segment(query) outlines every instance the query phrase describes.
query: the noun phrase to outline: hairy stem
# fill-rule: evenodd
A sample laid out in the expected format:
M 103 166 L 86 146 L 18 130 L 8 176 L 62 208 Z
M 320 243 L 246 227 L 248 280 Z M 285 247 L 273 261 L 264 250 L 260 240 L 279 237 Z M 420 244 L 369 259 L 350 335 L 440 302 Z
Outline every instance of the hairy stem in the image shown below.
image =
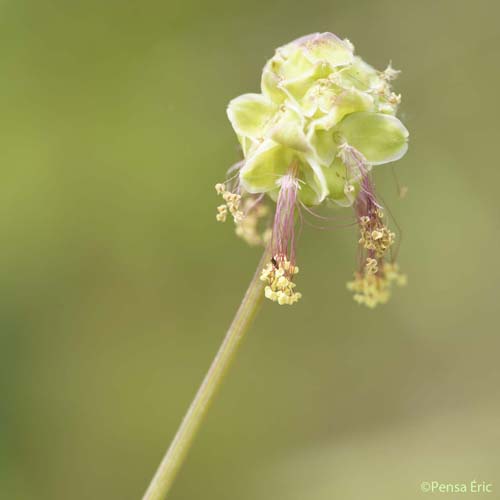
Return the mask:
M 220 347 L 177 432 L 145 494 L 142 500 L 164 500 L 167 495 L 200 427 L 206 413 L 233 359 L 262 302 L 264 283 L 259 279 L 261 270 L 270 259 L 270 252 L 268 248 L 264 253 L 245 295 Z

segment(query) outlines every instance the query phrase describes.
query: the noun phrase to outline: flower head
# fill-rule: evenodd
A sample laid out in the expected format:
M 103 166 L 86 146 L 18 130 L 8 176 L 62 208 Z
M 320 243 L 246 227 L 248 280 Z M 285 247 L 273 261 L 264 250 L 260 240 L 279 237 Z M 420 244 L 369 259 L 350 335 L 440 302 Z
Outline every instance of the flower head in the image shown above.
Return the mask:
M 387 251 L 394 242 L 395 235 L 385 226 L 382 207 L 376 199 L 370 172 L 373 166 L 394 161 L 402 157 L 407 150 L 408 132 L 395 115 L 401 98 L 392 91 L 391 83 L 399 73 L 390 65 L 382 72 L 376 70 L 354 54 L 354 46 L 347 40 L 342 40 L 330 33 L 315 33 L 301 38 L 279 48 L 264 67 L 261 82 L 261 93 L 245 94 L 232 100 L 228 108 L 228 116 L 241 144 L 244 160 L 237 166 L 229 183 L 215 187 L 226 203 L 218 207 L 217 219 L 224 222 L 230 213 L 237 226 L 237 233 L 251 243 L 267 243 L 270 233 L 273 261 L 261 275 L 267 283 L 266 297 L 283 304 L 296 302 L 301 295 L 293 291 L 295 270 L 295 226 L 303 208 L 308 210 L 327 201 L 343 207 L 354 206 L 361 233 L 360 244 L 366 256 L 360 279 L 365 277 L 371 291 L 375 280 L 378 288 L 383 277 L 394 274 L 394 264 L 383 264 Z M 277 203 L 271 233 L 265 224 L 272 220 L 264 209 L 266 198 Z M 355 290 L 357 296 L 364 293 Z

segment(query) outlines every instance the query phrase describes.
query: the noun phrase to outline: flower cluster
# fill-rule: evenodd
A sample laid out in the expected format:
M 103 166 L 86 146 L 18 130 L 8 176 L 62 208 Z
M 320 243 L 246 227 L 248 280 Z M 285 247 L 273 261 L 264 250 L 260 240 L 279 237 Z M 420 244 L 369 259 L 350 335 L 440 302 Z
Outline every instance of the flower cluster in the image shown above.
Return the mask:
M 287 304 L 291 305 L 297 302 L 301 297 L 301 293 L 293 291 L 296 285 L 292 280 L 294 275 L 299 272 L 299 267 L 291 265 L 290 261 L 285 259 L 278 261 L 273 257 L 273 261 L 266 266 L 262 271 L 260 279 L 268 284 L 265 288 L 265 297 L 281 305 Z
M 265 221 L 270 213 L 270 208 L 266 205 L 247 197 L 243 200 L 243 217 L 236 225 L 236 235 L 243 239 L 248 244 L 251 246 L 264 246 L 270 241 L 272 234 L 272 229 L 264 225 L 265 227 L 262 231 L 261 225 L 261 221 Z
M 249 241 L 265 243 L 267 239 L 257 233 L 259 225 L 252 217 L 263 209 L 246 214 L 240 210 L 240 204 L 262 206 L 266 196 L 277 203 L 271 239 L 273 261 L 279 266 L 272 265 L 263 272 L 263 279 L 268 282 L 267 297 L 280 303 L 293 303 L 301 296 L 293 291 L 292 273 L 282 265 L 295 269 L 295 223 L 302 210 L 328 202 L 341 206 L 354 206 L 361 233 L 360 244 L 366 254 L 359 279 L 371 279 L 368 288 L 373 289 L 373 280 L 389 275 L 386 253 L 394 241 L 394 234 L 384 225 L 382 208 L 376 200 L 370 174 L 372 166 L 394 161 L 402 157 L 407 149 L 408 131 L 395 116 L 401 97 L 392 91 L 391 82 L 399 73 L 390 66 L 382 72 L 376 70 L 354 54 L 354 48 L 348 40 L 342 40 L 330 33 L 317 33 L 296 40 L 278 49 L 262 70 L 261 93 L 244 94 L 231 101 L 228 108 L 228 116 L 240 142 L 244 157 L 235 174 L 235 189 L 228 191 L 224 185 L 219 185 L 218 191 L 227 203 L 218 207 L 217 220 L 225 220 L 229 210 L 237 225 L 237 232 L 244 236 L 243 226 L 251 229 Z M 352 288 L 360 296 L 360 285 Z M 250 217 L 250 223 L 244 223 L 245 217 Z M 296 298 L 286 301 L 283 296 Z
M 361 237 L 359 243 L 367 250 L 371 251 L 378 257 L 384 256 L 389 248 L 394 243 L 395 237 L 395 233 L 392 232 L 384 225 L 383 220 L 384 215 L 381 208 L 376 208 L 371 215 L 365 215 L 361 216 L 359 221 Z M 372 261 L 377 259 L 371 259 Z
M 242 190 L 238 182 L 234 188 L 234 192 L 227 187 L 225 183 L 217 183 L 215 186 L 216 193 L 222 196 L 225 203 L 217 206 L 216 221 L 225 223 L 229 212 L 235 224 L 235 231 L 238 236 L 251 246 L 265 245 L 269 243 L 272 233 L 271 229 L 268 225 L 270 211 L 268 206 L 263 203 L 264 195 L 254 196 Z
M 406 276 L 399 273 L 398 264 L 385 263 L 381 269 L 376 268 L 375 271 L 366 269 L 366 272 L 356 272 L 354 276 L 354 280 L 347 283 L 347 288 L 354 293 L 354 300 L 359 303 L 365 305 L 370 308 L 374 308 L 376 305 L 385 303 L 389 300 L 392 284 L 395 283 L 400 286 L 406 285 Z
M 228 209 L 236 224 L 237 223 L 241 222 L 244 216 L 243 212 L 239 211 L 241 200 L 241 195 L 239 194 L 228 191 L 223 183 L 218 183 L 215 187 L 217 194 L 221 195 L 226 203 L 218 206 L 216 211 L 218 212 L 216 217 L 218 221 L 223 222 L 227 221 L 227 215 Z

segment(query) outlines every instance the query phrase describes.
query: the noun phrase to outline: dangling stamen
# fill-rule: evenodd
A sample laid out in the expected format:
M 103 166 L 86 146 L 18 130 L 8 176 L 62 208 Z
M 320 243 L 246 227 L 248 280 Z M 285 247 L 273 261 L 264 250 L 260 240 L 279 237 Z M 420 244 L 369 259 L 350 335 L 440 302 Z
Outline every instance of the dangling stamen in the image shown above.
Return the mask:
M 235 230 L 236 234 L 251 246 L 265 246 L 270 242 L 272 231 L 268 224 L 270 211 L 269 207 L 263 203 L 264 195 L 262 194 L 256 198 L 252 196 L 244 197 L 242 205 L 242 209 L 244 216 L 241 221 L 237 224 Z
M 227 190 L 225 184 L 221 183 L 217 183 L 215 187 L 216 192 L 223 197 L 225 204 L 219 205 L 217 208 L 217 213 L 216 217 L 217 221 L 224 222 L 226 221 L 228 209 L 237 225 L 243 219 L 244 215 L 242 211 L 240 210 L 241 196 L 240 194 Z
M 293 277 L 299 270 L 295 263 L 295 210 L 297 206 L 297 201 L 299 186 L 297 175 L 298 165 L 294 161 L 287 172 L 280 180 L 280 190 L 278 195 L 271 242 L 272 260 L 261 273 L 261 280 L 266 282 L 265 294 L 267 298 L 280 304 L 293 304 L 301 298 L 301 294 L 294 291 Z
M 393 282 L 399 285 L 403 285 L 407 278 L 399 273 L 398 266 L 393 262 L 387 262 L 388 251 L 395 241 L 395 233 L 389 230 L 385 223 L 383 208 L 377 200 L 374 186 L 369 174 L 369 166 L 362 154 L 350 146 L 346 144 L 341 147 L 340 155 L 348 170 L 360 185 L 360 191 L 354 203 L 354 207 L 360 230 L 360 264 L 359 269 L 354 275 L 354 280 L 347 284 L 348 289 L 354 292 L 354 299 L 358 302 L 372 308 L 378 304 L 387 302 L 390 296 L 391 287 Z
M 295 212 L 299 186 L 297 175 L 297 164 L 293 163 L 286 174 L 280 180 L 280 189 L 276 205 L 276 210 L 274 219 L 272 239 L 272 252 L 274 257 L 278 262 L 287 258 L 293 267 L 295 260 Z
M 227 172 L 229 178 L 223 183 L 216 183 L 215 188 L 218 195 L 222 196 L 225 203 L 217 207 L 216 220 L 220 222 L 226 222 L 228 213 L 231 215 L 235 223 L 235 230 L 236 234 L 252 246 L 268 244 L 271 232 L 266 221 L 268 218 L 269 208 L 262 203 L 264 195 L 253 195 L 247 192 L 240 186 L 239 171 L 245 163 L 241 161 L 229 168 Z

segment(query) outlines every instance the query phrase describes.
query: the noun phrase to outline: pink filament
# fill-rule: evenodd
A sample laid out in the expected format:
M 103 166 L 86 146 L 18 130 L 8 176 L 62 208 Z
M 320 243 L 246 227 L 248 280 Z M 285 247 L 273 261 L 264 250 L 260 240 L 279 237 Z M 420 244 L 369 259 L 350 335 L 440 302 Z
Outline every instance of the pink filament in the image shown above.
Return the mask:
M 283 176 L 280 181 L 281 186 L 278 196 L 274 220 L 271 247 L 273 256 L 278 262 L 287 259 L 293 268 L 295 261 L 295 211 L 298 193 L 297 166 L 294 162 L 290 167 L 286 175 Z

